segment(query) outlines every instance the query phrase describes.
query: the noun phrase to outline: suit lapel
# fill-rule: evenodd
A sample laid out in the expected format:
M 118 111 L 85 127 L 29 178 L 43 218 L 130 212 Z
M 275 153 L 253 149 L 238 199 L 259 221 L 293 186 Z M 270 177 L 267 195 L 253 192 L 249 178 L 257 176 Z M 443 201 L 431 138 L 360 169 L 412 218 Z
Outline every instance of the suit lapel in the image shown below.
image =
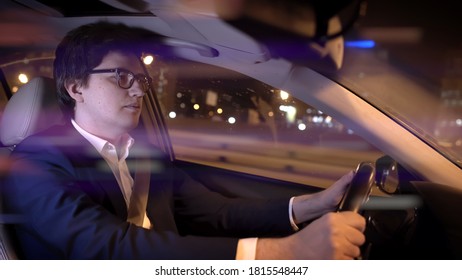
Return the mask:
M 127 208 L 123 195 L 112 171 L 107 163 L 92 145 L 70 125 L 68 129 L 67 137 L 69 138 L 66 145 L 66 152 L 71 158 L 74 165 L 79 187 L 89 195 L 95 202 L 100 204 L 123 220 L 127 220 Z M 127 161 L 132 176 L 134 175 L 133 162 L 130 158 L 142 156 L 151 158 L 152 162 L 151 166 L 153 171 L 151 175 L 147 208 L 146 210 L 149 218 L 153 224 L 155 230 L 162 231 L 177 231 L 173 212 L 172 181 L 170 177 L 165 175 L 164 170 L 170 166 L 168 160 L 162 152 L 151 145 L 141 144 L 137 139 L 138 144 L 130 153 L 130 157 Z
M 116 215 L 126 220 L 127 215 L 127 210 L 124 198 L 117 181 L 106 161 L 101 156 L 95 148 L 81 135 L 72 127 L 69 127 L 67 135 L 68 139 L 66 146 L 66 152 L 72 160 L 75 169 L 79 187 L 84 191 L 96 202 L 100 204 Z

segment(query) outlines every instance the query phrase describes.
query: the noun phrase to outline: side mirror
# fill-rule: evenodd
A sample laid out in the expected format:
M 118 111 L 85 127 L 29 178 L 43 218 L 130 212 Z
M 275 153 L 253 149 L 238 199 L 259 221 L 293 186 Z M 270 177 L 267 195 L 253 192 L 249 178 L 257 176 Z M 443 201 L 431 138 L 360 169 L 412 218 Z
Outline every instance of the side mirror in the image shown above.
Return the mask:
M 388 194 L 393 194 L 397 192 L 399 188 L 398 163 L 389 156 L 385 156 L 378 159 L 375 164 L 376 168 L 376 184 L 380 190 Z

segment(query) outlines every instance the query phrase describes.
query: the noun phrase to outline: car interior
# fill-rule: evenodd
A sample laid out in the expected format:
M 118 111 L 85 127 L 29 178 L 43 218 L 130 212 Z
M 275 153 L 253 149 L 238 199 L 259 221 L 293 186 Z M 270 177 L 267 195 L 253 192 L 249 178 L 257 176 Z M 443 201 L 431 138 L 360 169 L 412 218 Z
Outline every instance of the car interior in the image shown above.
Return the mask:
M 358 210 L 366 217 L 367 223 L 366 235 L 367 241 L 362 250 L 362 259 L 462 259 L 462 221 L 458 217 L 461 207 L 462 192 L 458 189 L 428 182 L 384 153 L 377 153 L 379 157 L 358 162 L 356 173 L 362 175 L 355 178 L 354 198 L 347 198 L 348 202 L 360 197 L 365 204 Z M 146 105 L 142 114 L 142 124 L 156 145 L 169 154 L 173 163 L 212 190 L 230 197 L 251 197 L 256 198 L 289 197 L 296 195 L 321 191 L 323 187 L 313 184 L 276 179 L 262 175 L 203 164 L 200 160 L 196 161 L 184 160 L 172 146 L 172 142 L 176 141 L 166 126 L 175 124 L 175 120 L 167 119 L 163 105 L 155 95 L 146 95 Z M 13 148 L 26 137 L 62 121 L 62 114 L 56 101 L 54 81 L 47 77 L 38 77 L 29 81 L 13 94 L 8 94 L 9 99 L 1 115 L 0 122 L 0 155 L 6 159 Z M 137 2 L 141 5 L 144 1 L 134 1 L 128 7 L 120 1 L 84 1 L 79 10 L 70 9 L 55 1 L 28 1 L 56 8 L 47 11 L 52 14 L 59 10 L 64 17 L 68 17 L 67 26 L 79 25 L 77 21 L 73 22 L 72 16 L 79 16 L 91 14 L 117 14 L 123 16 L 144 16 L 138 12 L 132 13 L 128 12 Z M 312 51 L 285 53 L 276 47 L 263 54 L 249 44 L 247 59 L 253 63 L 266 60 L 265 55 L 299 62 L 300 57 L 291 57 L 294 53 L 298 53 L 306 63 L 302 65 L 314 68 L 321 72 L 336 69 L 338 61 L 335 55 L 322 58 L 313 58 Z M 256 21 L 253 16 L 237 21 L 229 20 L 230 24 L 262 42 L 269 39 L 270 32 L 257 32 L 262 30 L 269 31 L 268 27 L 277 28 L 277 35 L 292 40 L 296 49 L 300 47 L 307 35 L 301 35 L 291 32 L 288 36 L 284 26 L 274 26 L 272 22 L 265 19 Z M 20 259 L 20 253 L 16 252 L 14 236 L 10 232 L 10 226 L 21 222 L 21 217 L 14 214 L 1 212 L 1 194 L 0 197 L 0 259 Z M 182 55 L 187 58 L 189 52 L 212 58 L 218 54 L 215 49 L 196 42 L 190 42 L 168 38 L 162 41 L 167 50 L 175 50 L 169 55 Z M 355 8 L 344 17 L 350 20 L 359 16 L 359 9 Z M 308 36 L 329 36 L 325 28 L 318 30 Z M 284 172 L 290 175 L 295 167 L 286 163 Z M 218 159 L 218 163 L 227 164 L 229 159 L 223 156 Z M 223 46 L 222 53 L 243 50 L 228 50 Z M 346 1 L 338 1 L 344 3 L 331 12 L 339 10 Z M 250 30 L 247 26 L 254 26 L 256 30 Z M 184 81 L 183 87 L 189 87 L 188 83 Z M 332 14 L 325 14 L 325 18 L 330 18 Z M 83 21 L 90 21 L 94 18 L 87 18 Z M 351 1 L 357 4 L 363 1 Z M 347 168 L 355 168 L 349 164 Z M 347 20 L 347 24 L 353 24 Z
M 457 251 L 454 243 L 460 240 L 458 227 L 460 223 L 448 218 L 442 221 L 434 217 L 433 210 L 422 206 L 418 201 L 407 206 L 392 210 L 375 210 L 373 197 L 368 208 L 363 209 L 362 213 L 368 218 L 368 226 L 367 230 L 368 242 L 363 249 L 363 258 L 374 259 L 394 259 L 398 257 L 404 259 L 446 258 L 453 259 Z M 4 111 L 0 126 L 1 140 L 4 145 L 2 153 L 8 153 L 28 135 L 38 132 L 62 121 L 62 115 L 54 95 L 55 91 L 54 80 L 43 77 L 37 77 L 30 81 L 17 92 L 9 101 Z M 266 198 L 297 195 L 321 190 L 321 188 L 286 182 L 243 173 L 228 171 L 218 168 L 194 164 L 179 160 L 175 160 L 176 165 L 183 169 L 210 189 L 231 197 L 245 197 Z M 0 232 L 0 257 L 4 259 L 16 259 L 15 242 L 8 229 L 9 225 L 21 222 L 22 218 L 5 212 L 2 216 Z M 400 186 L 400 192 L 415 195 L 417 189 L 425 195 L 431 195 L 432 183 L 410 182 L 408 186 Z M 353 182 L 352 185 L 362 185 L 371 188 L 375 183 L 375 168 L 358 179 L 366 182 Z M 378 168 L 395 164 L 390 158 L 384 157 L 375 164 Z M 441 230 L 440 222 L 447 223 L 445 227 L 454 228 L 454 233 L 448 238 L 445 232 Z M 453 203 L 457 204 L 456 196 L 461 195 L 456 192 L 445 195 L 440 203 L 447 203 L 447 199 L 453 198 Z M 402 176 L 412 176 L 404 170 L 400 170 L 396 175 Z M 364 193 L 355 195 L 363 197 L 369 194 L 370 188 Z M 395 191 L 396 186 L 389 184 L 389 191 Z M 438 217 L 448 217 L 446 212 L 444 216 L 438 213 Z M 403 182 L 409 182 L 411 178 L 406 178 Z M 380 203 L 380 197 L 374 201 Z
M 0 131 L 2 147 L 2 154 L 8 154 L 25 138 L 30 135 L 36 133 L 62 121 L 62 115 L 58 106 L 55 94 L 55 87 L 53 79 L 39 77 L 32 80 L 18 91 L 9 101 L 3 113 L 0 126 Z M 13 241 L 5 225 L 7 223 L 18 223 L 21 219 L 12 214 L 5 213 L 2 217 L 7 217 L 7 221 L 2 221 L 0 231 L 0 257 L 7 259 L 11 259 L 17 256 L 13 248 Z

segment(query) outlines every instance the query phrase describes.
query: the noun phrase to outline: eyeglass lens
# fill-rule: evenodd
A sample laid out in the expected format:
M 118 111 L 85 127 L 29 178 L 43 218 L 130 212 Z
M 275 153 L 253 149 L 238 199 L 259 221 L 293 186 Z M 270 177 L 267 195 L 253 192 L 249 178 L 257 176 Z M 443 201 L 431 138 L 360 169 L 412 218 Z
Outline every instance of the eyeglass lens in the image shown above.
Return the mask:
M 149 82 L 147 77 L 143 75 L 135 75 L 132 73 L 125 71 L 119 71 L 117 72 L 118 78 L 118 83 L 121 88 L 127 89 L 131 87 L 136 79 L 144 92 L 148 91 L 149 87 Z

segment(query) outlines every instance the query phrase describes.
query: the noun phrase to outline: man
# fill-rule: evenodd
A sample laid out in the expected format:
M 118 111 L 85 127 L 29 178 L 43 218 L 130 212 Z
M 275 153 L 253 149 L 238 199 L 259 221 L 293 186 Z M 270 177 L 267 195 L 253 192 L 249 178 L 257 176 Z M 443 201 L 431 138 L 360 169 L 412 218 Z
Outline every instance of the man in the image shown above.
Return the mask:
M 54 127 L 24 140 L 12 153 L 13 169 L 23 172 L 10 172 L 5 189 L 5 207 L 8 212 L 22 214 L 26 221 L 15 228 L 15 235 L 19 242 L 21 257 L 36 259 L 168 259 L 249 259 L 352 259 L 360 254 L 359 246 L 364 242 L 363 232 L 366 223 L 361 216 L 351 212 L 333 213 L 353 175 L 349 173 L 324 192 L 287 199 L 263 200 L 231 199 L 210 191 L 177 168 L 159 151 L 140 135 L 135 136 L 140 116 L 143 98 L 149 87 L 149 80 L 144 74 L 137 42 L 147 34 L 140 35 L 140 30 L 117 24 L 100 22 L 80 27 L 68 33 L 56 50 L 54 72 L 59 99 L 69 116 L 68 122 L 63 126 Z M 138 223 L 131 221 L 132 208 L 136 206 L 134 185 L 137 180 L 132 167 L 132 155 L 149 160 L 152 171 L 148 180 L 147 203 Z M 297 224 L 312 223 L 299 230 Z

